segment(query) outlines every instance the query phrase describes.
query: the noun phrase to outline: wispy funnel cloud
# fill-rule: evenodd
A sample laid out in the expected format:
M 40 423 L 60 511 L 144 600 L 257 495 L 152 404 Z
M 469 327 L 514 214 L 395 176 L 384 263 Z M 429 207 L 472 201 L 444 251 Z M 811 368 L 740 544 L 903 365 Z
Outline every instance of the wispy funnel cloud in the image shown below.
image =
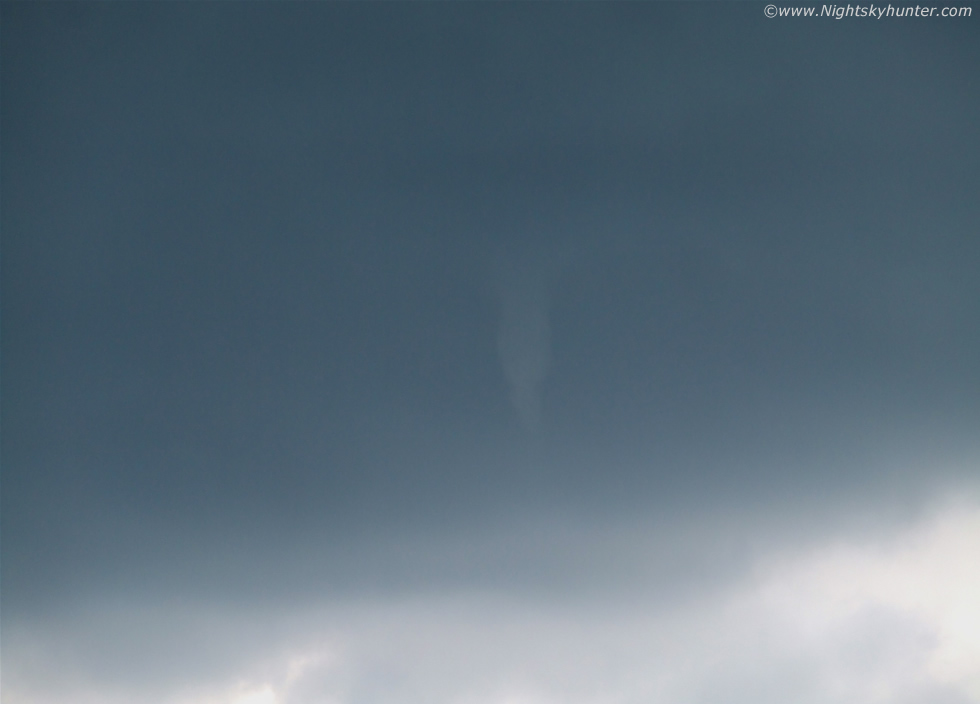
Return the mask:
M 549 303 L 547 280 L 543 267 L 524 261 L 501 267 L 497 281 L 500 304 L 500 313 L 497 346 L 503 372 L 509 386 L 511 402 L 523 426 L 530 431 L 535 430 L 540 423 L 542 386 L 547 375 L 551 360 L 550 346 Z

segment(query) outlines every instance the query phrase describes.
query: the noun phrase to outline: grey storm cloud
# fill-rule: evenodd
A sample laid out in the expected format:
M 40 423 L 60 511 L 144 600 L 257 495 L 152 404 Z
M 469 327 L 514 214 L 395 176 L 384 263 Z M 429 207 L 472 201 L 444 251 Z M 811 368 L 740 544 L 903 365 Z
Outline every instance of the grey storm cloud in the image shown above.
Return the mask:
M 0 3 L 0 255 L 3 704 L 729 704 L 780 702 L 901 704 L 980 703 L 978 520 L 980 464 L 980 145 L 977 18 L 768 19 L 757 3 L 82 3 Z

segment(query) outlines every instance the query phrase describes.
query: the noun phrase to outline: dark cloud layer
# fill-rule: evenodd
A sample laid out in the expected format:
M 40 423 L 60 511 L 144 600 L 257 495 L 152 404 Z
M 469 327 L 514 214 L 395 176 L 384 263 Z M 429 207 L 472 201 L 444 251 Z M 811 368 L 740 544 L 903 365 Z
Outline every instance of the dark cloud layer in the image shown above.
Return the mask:
M 3 604 L 5 618 L 26 619 L 86 596 L 120 592 L 275 599 L 328 586 L 347 594 L 419 584 L 589 583 L 590 575 L 626 572 L 635 552 L 619 557 L 591 520 L 682 520 L 733 535 L 779 533 L 769 520 L 833 521 L 837 505 L 909 506 L 952 482 L 975 479 L 980 423 L 980 193 L 976 21 L 767 21 L 756 4 L 228 4 L 4 3 L 2 35 Z M 743 548 L 692 538 L 712 567 L 685 562 L 676 545 L 648 549 L 682 583 L 729 570 Z M 482 526 L 544 526 L 486 539 Z

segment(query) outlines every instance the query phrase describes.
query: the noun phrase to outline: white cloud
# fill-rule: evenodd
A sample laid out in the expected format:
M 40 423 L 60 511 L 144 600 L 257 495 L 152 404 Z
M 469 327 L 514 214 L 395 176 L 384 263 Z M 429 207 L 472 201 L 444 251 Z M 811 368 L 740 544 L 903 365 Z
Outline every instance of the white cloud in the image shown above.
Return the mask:
M 980 589 L 980 509 L 963 505 L 946 509 L 939 516 L 884 544 L 854 545 L 843 542 L 820 549 L 807 557 L 772 566 L 754 596 L 761 608 L 802 642 L 828 642 L 861 628 L 876 628 L 869 620 L 888 621 L 903 633 L 895 635 L 916 639 L 920 651 L 912 664 L 896 657 L 893 665 L 898 669 L 885 679 L 898 682 L 914 673 L 922 680 L 950 686 L 980 701 Z M 879 631 L 890 626 L 878 622 Z M 880 643 L 879 650 L 890 644 Z
M 271 686 L 266 686 L 259 689 L 247 691 L 234 697 L 233 704 L 277 704 L 279 698 L 273 690 Z
M 369 704 L 396 701 L 402 704 L 588 704 L 752 702 L 947 704 L 980 703 L 980 559 L 980 503 L 960 502 L 885 537 L 845 540 L 763 556 L 742 576 L 682 596 L 615 590 L 552 599 L 502 592 L 427 592 L 407 597 L 256 608 L 155 606 L 135 611 L 109 605 L 98 612 L 41 628 L 19 625 L 4 633 L 4 701 L 9 704 L 47 704 L 138 701 L 148 704 Z M 633 547 L 635 560 L 644 560 L 644 549 Z

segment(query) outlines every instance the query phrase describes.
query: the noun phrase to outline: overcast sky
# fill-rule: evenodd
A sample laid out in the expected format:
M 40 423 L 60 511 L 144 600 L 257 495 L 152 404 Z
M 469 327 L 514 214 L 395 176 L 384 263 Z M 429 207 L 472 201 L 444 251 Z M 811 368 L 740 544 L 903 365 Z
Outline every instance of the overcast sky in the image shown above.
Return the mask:
M 976 18 L 765 18 L 762 3 L 2 3 L 2 630 L 4 704 L 766 704 L 779 702 L 980 703 L 980 129 L 980 44 Z

